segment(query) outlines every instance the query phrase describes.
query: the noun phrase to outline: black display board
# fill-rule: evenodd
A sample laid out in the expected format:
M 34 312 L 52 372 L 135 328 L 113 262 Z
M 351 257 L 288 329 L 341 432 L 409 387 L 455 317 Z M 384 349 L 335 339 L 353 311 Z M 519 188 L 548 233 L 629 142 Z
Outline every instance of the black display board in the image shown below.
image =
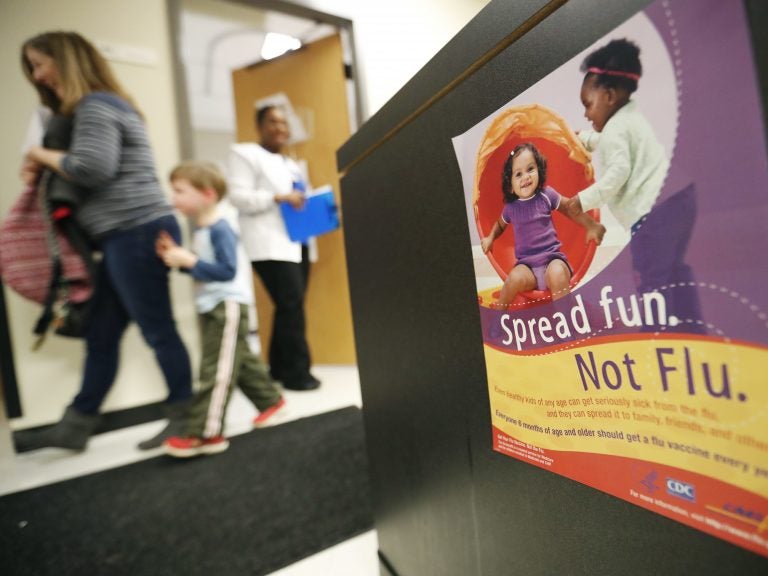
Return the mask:
M 0 386 L 2 389 L 3 401 L 6 417 L 11 418 L 20 417 L 22 413 L 12 348 L 12 343 L 7 314 L 7 310 L 4 287 L 0 281 Z
M 339 151 L 343 213 L 350 284 L 379 542 L 382 555 L 400 576 L 604 575 L 693 574 L 768 575 L 768 560 L 760 556 L 573 481 L 492 451 L 491 423 L 483 346 L 461 178 L 451 140 L 649 4 L 647 0 L 545 2 L 494 0 L 392 100 Z M 752 28 L 766 29 L 766 10 L 751 10 Z

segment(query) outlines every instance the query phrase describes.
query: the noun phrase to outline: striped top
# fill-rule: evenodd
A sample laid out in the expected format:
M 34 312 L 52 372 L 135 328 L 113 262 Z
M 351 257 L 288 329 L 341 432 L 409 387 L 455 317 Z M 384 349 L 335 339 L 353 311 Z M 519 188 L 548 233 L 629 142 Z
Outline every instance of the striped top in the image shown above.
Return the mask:
M 87 190 L 84 201 L 77 209 L 77 218 L 82 227 L 95 239 L 114 231 L 128 229 L 173 213 L 172 208 L 158 181 L 154 159 L 143 121 L 136 111 L 122 98 L 108 93 L 92 93 L 82 99 L 75 110 L 72 145 L 60 164 L 62 172 L 74 182 Z

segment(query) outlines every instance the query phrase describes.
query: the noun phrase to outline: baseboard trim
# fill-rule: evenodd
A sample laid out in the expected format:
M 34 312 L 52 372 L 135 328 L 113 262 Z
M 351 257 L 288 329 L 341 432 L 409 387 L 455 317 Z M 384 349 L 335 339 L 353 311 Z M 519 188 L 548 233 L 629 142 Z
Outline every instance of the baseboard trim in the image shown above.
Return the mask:
M 386 572 L 386 576 L 399 576 L 398 572 L 394 568 L 383 552 L 380 549 L 377 551 L 380 563 Z
M 102 420 L 99 426 L 93 434 L 99 434 L 133 426 L 149 422 L 163 419 L 165 416 L 163 409 L 164 402 L 156 402 L 129 408 L 106 412 L 102 414 Z M 14 441 L 19 432 L 44 430 L 53 426 L 53 424 L 48 424 L 13 431 Z M 17 449 L 17 454 L 26 451 Z

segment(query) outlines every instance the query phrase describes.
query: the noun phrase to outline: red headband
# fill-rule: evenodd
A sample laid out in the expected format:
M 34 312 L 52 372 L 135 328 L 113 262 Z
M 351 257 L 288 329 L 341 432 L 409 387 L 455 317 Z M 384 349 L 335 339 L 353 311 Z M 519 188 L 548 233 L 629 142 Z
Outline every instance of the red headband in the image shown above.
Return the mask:
M 631 79 L 638 82 L 640 78 L 640 74 L 628 72 L 612 70 L 608 70 L 595 67 L 591 67 L 587 69 L 587 72 L 591 73 L 608 75 L 612 76 L 616 76 L 625 77 Z

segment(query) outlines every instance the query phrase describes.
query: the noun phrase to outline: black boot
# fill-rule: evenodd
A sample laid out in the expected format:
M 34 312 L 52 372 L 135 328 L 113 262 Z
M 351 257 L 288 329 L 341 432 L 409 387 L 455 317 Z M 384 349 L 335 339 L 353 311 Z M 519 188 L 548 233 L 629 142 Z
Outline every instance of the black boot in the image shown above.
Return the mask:
M 186 432 L 188 410 L 190 405 L 190 401 L 187 400 L 164 405 L 164 410 L 168 419 L 167 425 L 156 435 L 138 444 L 139 450 L 148 450 L 160 447 L 164 440 L 173 436 L 184 436 Z
M 76 451 L 81 451 L 85 449 L 88 441 L 100 421 L 100 415 L 83 414 L 70 405 L 66 410 L 61 420 L 53 426 L 40 430 L 19 431 L 16 435 L 15 440 L 17 452 L 23 452 L 48 447 L 63 448 Z

